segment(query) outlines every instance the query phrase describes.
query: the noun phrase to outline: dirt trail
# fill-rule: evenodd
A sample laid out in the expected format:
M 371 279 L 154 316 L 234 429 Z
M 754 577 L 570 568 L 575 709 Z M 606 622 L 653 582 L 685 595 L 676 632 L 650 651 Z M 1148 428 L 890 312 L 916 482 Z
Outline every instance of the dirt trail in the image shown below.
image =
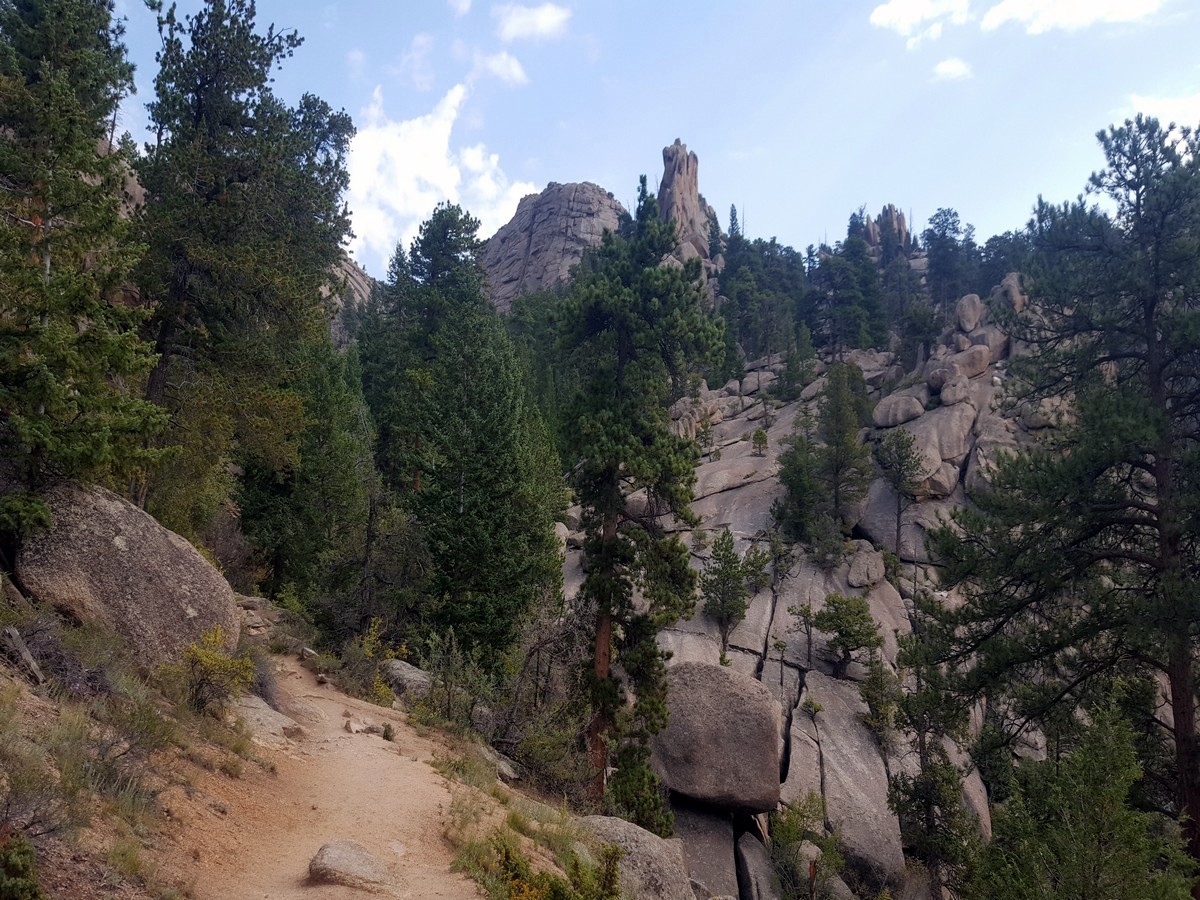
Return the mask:
M 349 839 L 364 845 L 392 874 L 396 887 L 372 895 L 396 898 L 445 898 L 473 900 L 481 896 L 473 881 L 450 871 L 452 852 L 442 833 L 450 796 L 443 778 L 427 764 L 439 746 L 434 740 L 417 735 L 398 713 L 347 697 L 329 685 L 318 685 L 314 677 L 289 658 L 277 677 L 284 711 L 303 726 L 305 735 L 296 741 L 261 734 L 276 747 L 258 747 L 257 754 L 277 767 L 275 775 L 248 763 L 240 780 L 213 773 L 200 779 L 190 800 L 177 788 L 166 801 L 176 822 L 172 846 L 160 861 L 161 871 L 175 882 L 192 882 L 197 900 L 361 900 L 368 895 L 353 889 L 307 884 L 308 864 L 322 843 Z M 347 709 L 355 721 L 393 725 L 397 734 L 394 743 L 372 734 L 349 734 L 345 729 Z

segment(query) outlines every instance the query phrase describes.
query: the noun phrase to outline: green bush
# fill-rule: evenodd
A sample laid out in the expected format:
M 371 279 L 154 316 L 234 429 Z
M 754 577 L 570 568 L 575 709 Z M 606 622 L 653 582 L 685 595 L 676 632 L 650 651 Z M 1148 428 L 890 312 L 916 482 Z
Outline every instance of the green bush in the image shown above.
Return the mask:
M 169 685 L 174 682 L 179 684 L 187 706 L 197 714 L 219 717 L 230 702 L 246 692 L 254 678 L 254 663 L 246 656 L 234 657 L 226 652 L 224 630 L 218 625 L 184 649 L 182 664 L 165 666 L 160 670 L 164 681 Z
M 4 900 L 43 900 L 44 895 L 39 886 L 36 874 L 35 855 L 29 840 L 22 834 L 0 830 L 0 897 Z

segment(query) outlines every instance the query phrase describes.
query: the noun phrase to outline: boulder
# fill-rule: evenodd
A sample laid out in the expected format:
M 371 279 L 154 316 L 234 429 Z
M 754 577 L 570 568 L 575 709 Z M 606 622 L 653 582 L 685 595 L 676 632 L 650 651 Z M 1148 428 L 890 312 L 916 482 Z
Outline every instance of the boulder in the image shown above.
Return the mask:
M 311 861 L 309 867 L 309 881 L 314 884 L 330 884 L 371 891 L 388 884 L 391 880 L 387 869 L 364 847 L 355 841 L 341 840 L 324 844 Z
M 989 351 L 992 362 L 997 362 L 1003 359 L 1008 355 L 1009 341 L 1008 335 L 997 326 L 989 324 L 979 327 L 970 337 L 972 344 L 986 346 Z
M 964 461 L 972 446 L 972 429 L 977 413 L 972 405 L 966 403 L 940 407 L 902 426 L 911 432 L 914 438 L 914 447 L 922 456 L 922 478 L 928 478 L 936 473 L 943 461 L 959 463 Z
M 879 401 L 872 414 L 875 426 L 880 428 L 895 427 L 918 418 L 925 412 L 924 404 L 916 397 L 894 394 Z
M 775 373 L 766 370 L 751 373 L 745 376 L 742 381 L 740 389 L 742 395 L 750 395 L 758 393 L 760 391 L 769 389 L 778 377 Z
M 1002 302 L 1008 305 L 1014 312 L 1019 313 L 1023 312 L 1028 302 L 1028 298 L 1022 289 L 1021 278 L 1018 273 L 1013 272 L 1005 275 L 1000 284 L 993 288 L 989 297 L 989 302 Z
M 249 694 L 237 699 L 234 709 L 237 717 L 242 720 L 251 735 L 254 742 L 267 747 L 287 747 L 292 740 L 303 740 L 307 733 L 300 724 L 290 717 L 272 708 L 261 698 L 253 694 Z
M 381 678 L 392 690 L 398 698 L 410 703 L 426 698 L 430 693 L 432 685 L 431 676 L 426 672 L 402 660 L 393 659 L 380 661 L 379 668 Z
M 956 309 L 956 315 L 959 329 L 963 332 L 968 334 L 974 331 L 981 322 L 987 310 L 978 294 L 968 294 L 959 300 Z
M 782 900 L 782 891 L 768 852 L 762 843 L 753 834 L 746 832 L 736 843 L 738 880 L 742 887 L 741 900 Z
M 969 381 L 964 375 L 955 375 L 943 385 L 941 393 L 941 401 L 943 406 L 950 406 L 967 401 L 970 397 Z
M 652 763 L 667 787 L 684 796 L 732 810 L 754 813 L 772 811 L 779 801 L 780 737 L 781 707 L 765 686 L 751 677 L 721 667 L 695 663 L 684 663 L 670 668 L 667 674 L 669 725 L 652 740 Z
M 665 840 L 621 818 L 599 816 L 587 816 L 578 821 L 602 842 L 618 846 L 624 853 L 618 865 L 619 883 L 622 897 L 632 900 L 695 900 L 684 859 L 681 843 L 677 840 Z
M 926 380 L 930 388 L 935 391 L 940 391 L 946 382 L 958 374 L 970 379 L 984 373 L 991 362 L 991 354 L 987 346 L 977 344 L 969 347 L 963 351 L 951 354 L 943 359 L 931 360 L 926 369 Z
M 112 492 L 99 487 L 87 488 L 61 481 L 43 495 L 55 522 L 50 529 L 27 536 L 16 558 L 16 575 L 31 595 L 81 622 L 99 626 L 123 635 L 150 667 L 178 659 L 182 649 L 219 625 L 229 650 L 238 643 L 240 614 L 234 593 L 221 574 L 185 539 L 161 526 L 153 517 Z
M 859 549 L 850 559 L 847 580 L 851 587 L 860 588 L 875 584 L 883 579 L 885 574 L 885 566 L 882 554 L 876 551 Z
M 837 831 L 848 863 L 870 881 L 897 884 L 903 879 L 905 866 L 898 820 L 888 807 L 888 775 L 876 741 L 863 723 L 867 711 L 855 684 L 834 679 L 811 671 L 806 677 L 806 694 L 822 707 L 815 719 L 820 745 L 827 818 Z
M 684 859 L 694 890 L 702 897 L 738 896 L 738 889 L 733 822 L 729 814 L 701 809 L 676 802 L 672 804 L 675 820 L 674 835 L 682 842 Z

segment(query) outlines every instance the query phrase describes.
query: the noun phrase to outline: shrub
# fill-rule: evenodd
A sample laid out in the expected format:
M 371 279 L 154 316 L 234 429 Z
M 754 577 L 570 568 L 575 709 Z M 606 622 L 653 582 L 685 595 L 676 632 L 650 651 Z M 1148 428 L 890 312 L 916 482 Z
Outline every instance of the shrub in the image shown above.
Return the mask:
M 820 889 L 834 876 L 839 875 L 845 865 L 835 837 L 825 834 L 825 807 L 823 797 L 810 791 L 803 800 L 795 804 L 782 806 L 778 811 L 770 813 L 770 832 L 771 836 L 770 857 L 786 897 L 809 897 L 809 857 L 803 845 L 809 842 L 821 851 L 817 869 L 817 884 Z
M 196 641 L 184 649 L 182 666 L 163 666 L 167 681 L 182 676 L 184 699 L 191 710 L 202 715 L 220 716 L 230 701 L 244 694 L 254 679 L 254 665 L 248 657 L 232 657 L 224 650 L 225 642 L 223 629 L 218 624 Z
M 36 871 L 34 851 L 27 837 L 11 830 L 0 829 L 0 898 L 7 900 L 43 900 L 44 896 L 39 886 Z

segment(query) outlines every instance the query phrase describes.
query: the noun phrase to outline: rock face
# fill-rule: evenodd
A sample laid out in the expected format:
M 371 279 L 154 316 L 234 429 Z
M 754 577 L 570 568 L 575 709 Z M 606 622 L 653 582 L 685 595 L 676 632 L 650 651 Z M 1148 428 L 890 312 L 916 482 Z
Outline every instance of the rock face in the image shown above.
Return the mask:
M 737 896 L 738 892 L 733 823 L 730 814 L 719 814 L 693 807 L 674 805 L 675 835 L 682 842 L 685 862 L 695 892 L 703 897 Z
M 683 250 L 685 260 L 694 256 L 709 259 L 709 217 L 712 210 L 700 195 L 698 185 L 698 156 L 677 138 L 673 144 L 663 149 L 664 172 L 657 195 L 659 215 L 662 220 L 675 222 L 677 235 L 681 245 L 690 245 L 691 250 Z
M 330 884 L 370 891 L 387 884 L 390 878 L 386 868 L 360 844 L 353 841 L 343 840 L 328 843 L 322 846 L 309 865 L 309 881 L 315 884 Z
M 328 294 L 328 302 L 331 308 L 330 333 L 337 347 L 344 348 L 351 339 L 347 323 L 349 313 L 356 307 L 362 306 L 369 300 L 375 281 L 344 252 L 335 273 L 343 283 L 342 289 L 333 291 Z
M 727 809 L 754 813 L 772 811 L 779 801 L 780 739 L 781 708 L 768 689 L 754 678 L 723 667 L 696 663 L 682 663 L 667 670 L 669 723 L 652 741 L 653 763 L 668 788 L 687 797 Z
M 737 842 L 737 859 L 738 879 L 742 887 L 741 897 L 745 900 L 782 900 L 782 892 L 767 850 L 751 833 L 745 833 Z
M 234 593 L 220 573 L 186 540 L 161 526 L 153 517 L 101 487 L 86 488 L 63 482 L 43 495 L 53 515 L 53 528 L 27 537 L 16 561 L 16 575 L 30 594 L 74 619 L 118 632 L 139 650 L 142 661 L 151 666 L 175 660 L 183 648 L 214 627 L 221 626 L 231 649 L 238 640 L 240 616 Z
M 572 267 L 580 261 L 585 250 L 599 245 L 605 230 L 615 231 L 625 210 L 612 194 L 592 183 L 561 184 L 552 182 L 540 193 L 526 196 L 520 202 L 513 219 L 499 229 L 486 244 L 483 258 L 489 298 L 500 312 L 507 312 L 515 298 L 523 294 L 555 287 L 566 280 Z
M 602 841 L 617 846 L 624 852 L 618 866 L 621 895 L 632 900 L 695 900 L 684 860 L 681 843 L 677 840 L 665 840 L 623 819 L 601 816 L 588 816 L 579 821 Z

